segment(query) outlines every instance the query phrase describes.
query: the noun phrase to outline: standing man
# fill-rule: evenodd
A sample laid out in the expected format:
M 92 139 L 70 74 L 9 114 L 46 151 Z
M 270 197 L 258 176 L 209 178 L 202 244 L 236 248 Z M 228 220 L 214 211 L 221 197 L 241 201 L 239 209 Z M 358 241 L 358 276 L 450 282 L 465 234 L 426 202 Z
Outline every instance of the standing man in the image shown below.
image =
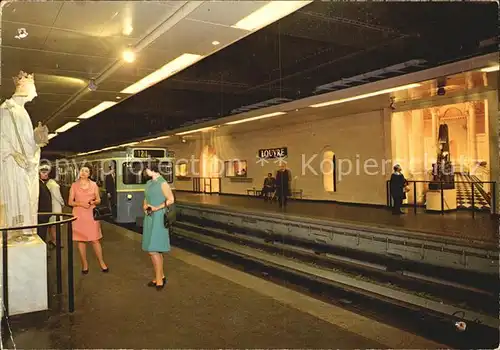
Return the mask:
M 110 204 L 112 212 L 113 217 L 116 217 L 116 179 L 115 172 L 114 168 L 110 165 L 108 174 L 106 175 L 105 182 L 105 186 L 107 195 L 108 203 Z
M 47 165 L 42 165 L 39 170 L 39 194 L 38 209 L 38 213 L 48 213 L 52 212 L 52 200 L 51 193 L 46 184 L 49 179 L 50 167 Z M 39 228 L 38 226 L 37 233 L 45 243 L 47 239 L 48 226 L 44 226 Z M 50 215 L 42 215 L 38 214 L 38 224 L 45 224 L 49 222 Z
M 276 189 L 278 197 L 279 205 L 282 208 L 286 207 L 287 202 L 287 198 L 291 192 L 290 186 L 291 180 L 291 172 L 287 169 L 285 164 L 282 163 L 279 169 L 276 174 Z
M 407 181 L 401 172 L 402 170 L 399 164 L 397 164 L 393 167 L 394 171 L 391 176 L 390 181 L 390 192 L 394 203 L 393 208 L 393 215 L 405 214 L 401 209 L 403 200 L 406 198 L 406 192 L 405 188 L 408 184 Z

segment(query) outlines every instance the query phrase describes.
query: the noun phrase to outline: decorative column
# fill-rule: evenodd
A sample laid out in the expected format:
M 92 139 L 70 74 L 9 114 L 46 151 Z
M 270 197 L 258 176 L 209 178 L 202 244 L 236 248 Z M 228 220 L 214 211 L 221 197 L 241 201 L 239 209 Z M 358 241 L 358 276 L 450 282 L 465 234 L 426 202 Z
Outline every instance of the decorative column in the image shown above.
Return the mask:
M 431 156 L 432 162 L 434 162 L 434 158 L 436 157 L 438 150 L 438 131 L 439 125 L 440 109 L 438 108 L 433 108 L 431 109 L 432 121 L 432 130 L 433 154 L 429 156 Z
M 469 162 L 468 161 L 469 168 L 469 172 L 473 168 L 478 160 L 477 144 L 476 135 L 476 112 L 475 108 L 477 104 L 477 101 L 466 102 L 467 118 L 467 124 L 468 154 Z
M 394 165 L 397 161 L 404 168 L 408 166 L 408 147 L 409 149 L 408 140 L 409 138 L 407 129 L 408 130 L 411 124 L 408 124 L 406 112 L 401 112 L 397 113 L 394 113 L 392 119 L 392 128 L 391 137 L 393 138 L 392 147 L 393 147 L 392 156 L 394 157 L 393 161 Z M 392 165 L 390 170 L 392 171 Z M 406 171 L 409 169 L 403 169 Z
M 419 181 L 424 180 L 425 169 L 424 158 L 425 151 L 424 134 L 424 112 L 423 108 L 418 110 L 413 110 L 411 116 L 412 120 L 411 137 L 412 146 L 411 163 L 411 171 L 413 174 L 413 180 Z M 418 183 L 416 187 L 417 191 L 417 202 L 420 203 L 423 196 L 423 183 Z

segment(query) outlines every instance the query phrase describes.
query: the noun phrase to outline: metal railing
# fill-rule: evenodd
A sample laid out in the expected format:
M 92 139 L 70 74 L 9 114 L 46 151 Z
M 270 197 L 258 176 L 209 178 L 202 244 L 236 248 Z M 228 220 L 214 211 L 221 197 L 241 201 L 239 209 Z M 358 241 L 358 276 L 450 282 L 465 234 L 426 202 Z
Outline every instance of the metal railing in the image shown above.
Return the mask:
M 445 207 L 444 205 L 445 201 L 444 190 L 446 190 L 447 185 L 454 184 L 463 184 L 470 185 L 471 189 L 471 207 L 472 217 L 475 217 L 475 212 L 477 211 L 475 205 L 475 192 L 476 186 L 480 185 L 485 184 L 491 185 L 491 199 L 489 203 L 491 209 L 490 211 L 493 216 L 495 214 L 496 206 L 496 182 L 492 181 L 482 181 L 478 182 L 464 181 L 442 182 L 429 181 L 421 180 L 407 180 L 408 186 L 413 189 L 413 204 L 407 204 L 407 206 L 412 206 L 415 214 L 417 213 L 417 209 L 419 206 L 417 202 L 417 183 L 428 184 L 438 184 L 440 193 L 441 200 L 440 207 L 440 212 L 443 216 L 445 212 Z M 392 208 L 393 204 L 390 186 L 390 180 L 387 180 L 386 183 L 387 203 L 387 207 Z
M 73 259 L 73 241 L 72 222 L 77 218 L 70 214 L 60 213 L 47 213 L 38 213 L 39 216 L 56 216 L 56 221 L 36 225 L 16 227 L 6 227 L 0 228 L 2 232 L 2 253 L 3 291 L 2 289 L 4 308 L 4 319 L 9 316 L 9 294 L 8 271 L 8 231 L 14 231 L 36 229 L 53 226 L 56 226 L 56 264 L 57 294 L 62 294 L 63 285 L 62 276 L 61 232 L 61 227 L 66 224 L 68 225 L 67 234 L 68 283 L 68 308 L 70 313 L 74 313 L 74 282 Z M 67 219 L 60 220 L 62 217 Z
M 196 177 L 192 179 L 193 183 L 193 192 L 198 193 L 206 193 L 210 194 L 215 193 L 221 193 L 221 178 L 211 177 Z

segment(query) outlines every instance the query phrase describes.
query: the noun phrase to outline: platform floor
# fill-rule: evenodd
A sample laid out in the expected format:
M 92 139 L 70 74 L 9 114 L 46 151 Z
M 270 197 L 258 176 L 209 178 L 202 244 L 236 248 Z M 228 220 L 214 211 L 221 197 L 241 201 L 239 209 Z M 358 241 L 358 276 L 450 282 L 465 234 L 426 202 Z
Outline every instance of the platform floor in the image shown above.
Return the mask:
M 76 312 L 71 315 L 57 313 L 58 303 L 51 299 L 51 312 L 12 317 L 10 321 L 16 348 L 35 348 L 345 348 L 436 348 L 444 346 L 310 297 L 256 277 L 174 247 L 166 257 L 168 284 L 161 292 L 145 286 L 151 277 L 150 260 L 140 247 L 141 235 L 108 223 L 103 223 L 103 245 L 105 258 L 111 272 L 103 274 L 90 254 L 90 274 L 81 276 L 79 263 L 75 264 Z M 55 257 L 53 249 L 49 264 L 53 268 Z M 55 284 L 50 283 L 52 291 Z
M 406 214 L 399 216 L 392 215 L 391 211 L 386 208 L 382 208 L 334 203 L 290 200 L 284 212 L 288 215 L 334 221 L 383 228 L 401 229 L 435 235 L 448 236 L 492 244 L 498 244 L 498 238 L 499 220 L 493 218 L 489 213 L 477 212 L 474 219 L 470 211 L 457 211 L 443 214 L 427 213 L 420 209 L 415 215 L 413 208 L 405 208 Z M 204 204 L 219 206 L 226 208 L 245 208 L 253 211 L 272 212 L 282 212 L 277 203 L 265 202 L 262 198 L 247 196 L 224 195 L 214 194 L 200 194 L 177 191 L 176 196 L 179 203 Z

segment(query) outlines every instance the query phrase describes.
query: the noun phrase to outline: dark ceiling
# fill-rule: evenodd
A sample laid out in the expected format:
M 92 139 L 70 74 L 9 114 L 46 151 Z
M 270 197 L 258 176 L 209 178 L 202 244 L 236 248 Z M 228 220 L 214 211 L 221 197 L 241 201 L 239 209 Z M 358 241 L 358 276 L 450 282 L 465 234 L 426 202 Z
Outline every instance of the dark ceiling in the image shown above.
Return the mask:
M 426 68 L 447 62 L 496 51 L 497 45 L 483 46 L 481 42 L 498 36 L 498 5 L 494 2 L 451 2 L 447 3 L 421 2 L 332 2 L 316 1 L 297 12 L 251 35 L 174 76 L 142 92 L 55 138 L 45 150 L 50 151 L 89 151 L 169 130 L 203 119 L 211 119 L 229 115 L 237 108 L 275 98 L 296 99 L 313 95 L 317 86 L 414 59 L 427 60 Z

